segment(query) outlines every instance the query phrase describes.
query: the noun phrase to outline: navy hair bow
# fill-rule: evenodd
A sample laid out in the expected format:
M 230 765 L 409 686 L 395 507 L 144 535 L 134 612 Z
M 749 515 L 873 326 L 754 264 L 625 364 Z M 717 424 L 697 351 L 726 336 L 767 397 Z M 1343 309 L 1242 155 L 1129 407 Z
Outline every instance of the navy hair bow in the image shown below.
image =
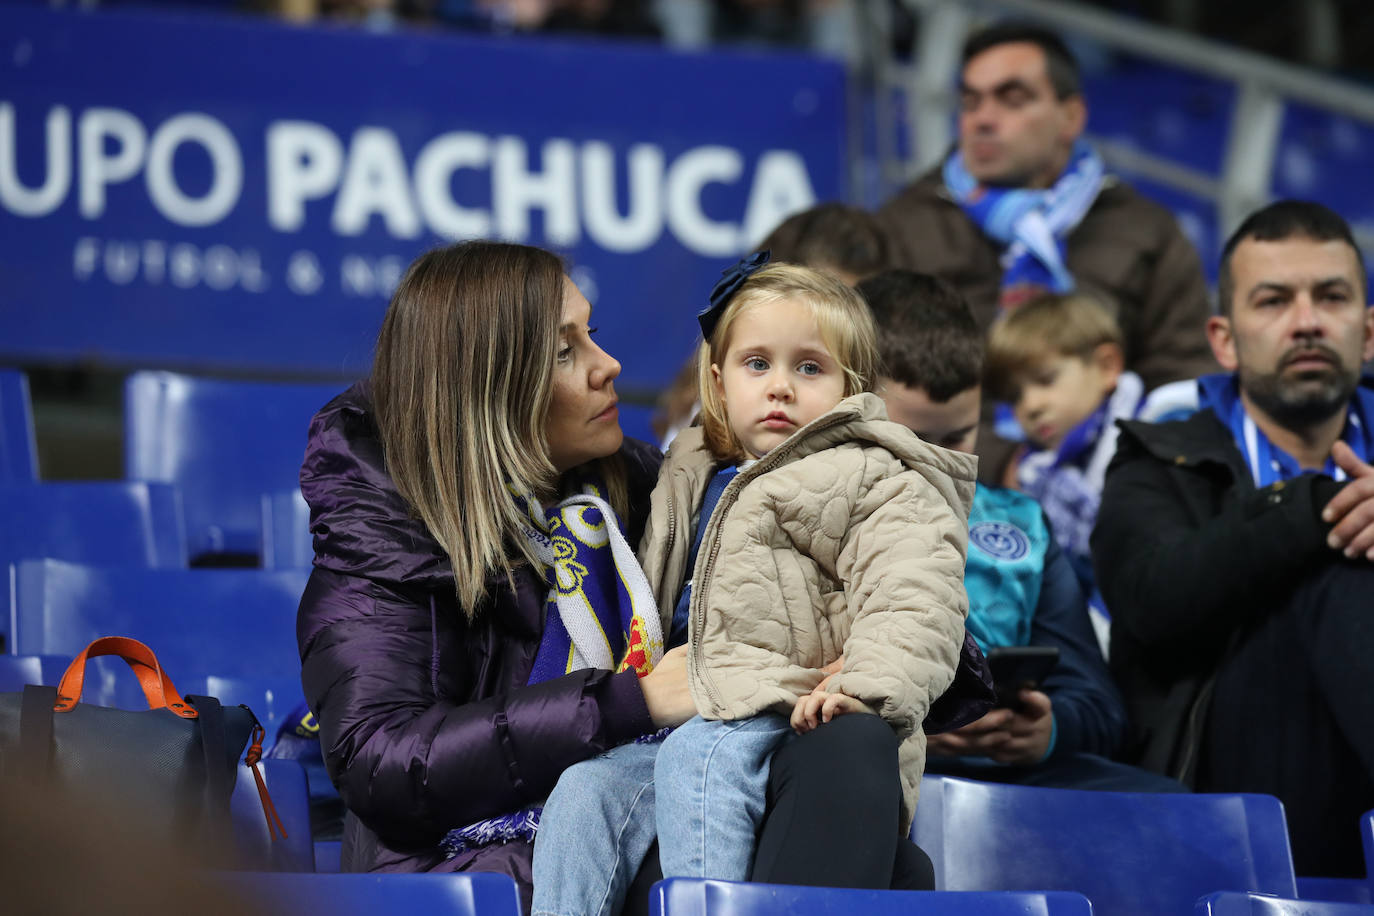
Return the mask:
M 709 296 L 710 306 L 698 315 L 698 320 L 704 339 L 709 340 L 719 320 L 730 300 L 748 278 L 766 265 L 770 259 L 770 250 L 762 250 L 749 255 L 722 272 L 722 277 L 713 288 Z

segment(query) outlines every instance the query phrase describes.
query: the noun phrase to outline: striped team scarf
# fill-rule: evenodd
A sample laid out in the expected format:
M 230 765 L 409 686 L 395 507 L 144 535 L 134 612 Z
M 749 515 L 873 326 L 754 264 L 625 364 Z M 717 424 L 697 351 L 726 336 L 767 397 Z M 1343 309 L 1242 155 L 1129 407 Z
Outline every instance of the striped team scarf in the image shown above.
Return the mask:
M 1062 293 L 1074 290 L 1075 281 L 1065 264 L 1065 240 L 1091 207 L 1101 188 L 1105 170 L 1101 157 L 1081 138 L 1075 144 L 1065 171 L 1050 189 L 1006 188 L 981 185 L 966 169 L 957 149 L 946 160 L 942 175 L 944 183 L 966 214 L 988 237 L 1003 246 L 1001 308 L 1014 308 L 1040 291 Z
M 548 590 L 546 624 L 528 683 L 539 683 L 580 669 L 635 670 L 641 677 L 650 672 L 664 652 L 660 618 L 650 586 L 611 509 L 594 483 L 587 483 L 581 492 L 565 498 L 547 515 L 538 501 L 517 495 L 515 500 L 529 520 L 523 529 L 543 567 Z
M 512 494 L 525 518 L 524 533 L 542 566 L 548 588 L 544 631 L 527 684 L 536 684 L 587 668 L 621 671 L 633 670 L 643 678 L 663 656 L 664 642 L 659 614 L 650 586 L 619 525 L 618 519 L 595 482 L 589 481 L 546 513 L 538 500 L 523 494 Z M 531 841 L 537 831 L 543 805 L 535 805 L 449 831 L 439 845 L 449 859 L 469 849 L 515 840 Z

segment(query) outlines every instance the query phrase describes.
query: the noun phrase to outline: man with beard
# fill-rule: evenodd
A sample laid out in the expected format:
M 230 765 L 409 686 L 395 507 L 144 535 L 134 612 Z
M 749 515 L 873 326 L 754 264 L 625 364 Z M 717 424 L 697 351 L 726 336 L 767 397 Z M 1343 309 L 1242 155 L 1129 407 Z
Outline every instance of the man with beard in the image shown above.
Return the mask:
M 1221 258 L 1219 288 L 1221 314 L 1208 319 L 1207 336 L 1217 360 L 1229 373 L 1199 379 L 1200 411 L 1188 420 L 1156 425 L 1123 421 L 1117 454 L 1108 474 L 1092 545 L 1099 583 L 1113 618 L 1111 661 L 1133 719 L 1133 761 L 1207 791 L 1268 792 L 1284 800 L 1299 874 L 1363 875 L 1357 820 L 1374 802 L 1374 439 L 1374 381 L 1360 379 L 1360 366 L 1374 356 L 1374 316 L 1367 304 L 1367 277 L 1348 226 L 1340 216 L 1317 204 L 1283 200 L 1252 214 L 1228 240 Z

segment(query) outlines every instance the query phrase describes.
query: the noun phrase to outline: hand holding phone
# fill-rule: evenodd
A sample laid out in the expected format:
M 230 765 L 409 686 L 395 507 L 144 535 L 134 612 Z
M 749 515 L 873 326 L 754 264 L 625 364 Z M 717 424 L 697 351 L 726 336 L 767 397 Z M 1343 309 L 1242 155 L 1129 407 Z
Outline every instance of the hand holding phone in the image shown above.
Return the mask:
M 1059 652 L 1058 647 L 1046 646 L 1017 646 L 1013 647 L 994 647 L 987 652 L 986 656 L 993 678 L 998 706 L 1015 709 L 1020 707 L 1019 693 L 1024 689 L 1038 689 L 1043 680 L 1057 664 Z

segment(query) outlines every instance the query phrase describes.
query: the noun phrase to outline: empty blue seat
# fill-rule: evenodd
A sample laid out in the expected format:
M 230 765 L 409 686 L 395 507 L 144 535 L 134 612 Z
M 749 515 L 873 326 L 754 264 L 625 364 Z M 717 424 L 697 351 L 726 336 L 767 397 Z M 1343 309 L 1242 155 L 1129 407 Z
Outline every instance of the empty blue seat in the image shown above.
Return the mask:
M 1073 890 L 1085 894 L 1100 913 L 1169 914 L 1183 911 L 1201 896 L 1216 891 L 1257 891 L 1295 898 L 1296 887 L 1282 804 L 1272 796 L 1254 795 L 1115 793 L 1016 786 L 928 776 L 923 781 L 912 837 L 930 856 L 934 865 L 937 887 L 944 890 Z
M 32 482 L 39 478 L 38 463 L 31 402 L 26 374 L 16 369 L 0 369 L 0 481 Z
M 1202 897 L 1196 902 L 1194 910 L 1195 916 L 1374 916 L 1374 906 L 1366 904 L 1295 899 L 1257 893 L 1229 892 L 1219 892 Z
M 100 565 L 125 565 L 155 568 L 175 568 L 187 566 L 187 546 L 177 488 L 165 483 L 92 481 L 0 484 L 0 564 L 24 559 L 50 558 Z
M 866 916 L 973 916 L 1026 916 L 1030 914 L 1087 916 L 1093 912 L 1087 898 L 1072 892 L 936 892 L 869 890 L 792 886 L 678 878 L 657 882 L 651 891 L 650 913 L 654 916 L 790 916 L 795 913 L 816 916 L 859 914 Z
M 182 493 L 189 541 L 193 558 L 206 554 L 260 554 L 261 494 L 296 488 L 311 416 L 345 387 L 340 384 L 281 384 L 202 378 L 166 372 L 142 372 L 131 374 L 125 385 L 125 467 L 127 479 L 177 483 Z
M 241 872 L 207 876 L 207 883 L 219 882 L 249 898 L 263 901 L 273 913 L 307 916 L 376 916 L 380 914 L 420 914 L 432 916 L 522 916 L 516 884 L 509 876 L 491 873 L 437 874 L 318 874 L 299 873 Z
M 312 565 L 314 556 L 312 536 L 309 529 L 310 521 L 309 508 L 298 487 L 287 491 L 263 494 L 261 498 L 261 566 L 270 569 L 291 569 L 308 568 Z
M 257 765 L 287 837 L 273 839 L 252 771 L 247 765 L 240 764 L 230 804 L 234 842 L 239 867 L 259 871 L 313 872 L 315 867 L 306 776 L 301 766 L 293 760 L 263 759 Z
M 295 637 L 295 614 L 309 572 L 304 570 L 208 569 L 173 570 L 96 567 L 49 560 L 20 562 L 15 568 L 10 597 L 13 653 L 74 656 L 97 637 L 111 635 L 130 636 L 149 645 L 183 692 L 192 692 L 193 679 L 204 676 L 274 678 L 281 682 L 299 676 L 300 666 Z

